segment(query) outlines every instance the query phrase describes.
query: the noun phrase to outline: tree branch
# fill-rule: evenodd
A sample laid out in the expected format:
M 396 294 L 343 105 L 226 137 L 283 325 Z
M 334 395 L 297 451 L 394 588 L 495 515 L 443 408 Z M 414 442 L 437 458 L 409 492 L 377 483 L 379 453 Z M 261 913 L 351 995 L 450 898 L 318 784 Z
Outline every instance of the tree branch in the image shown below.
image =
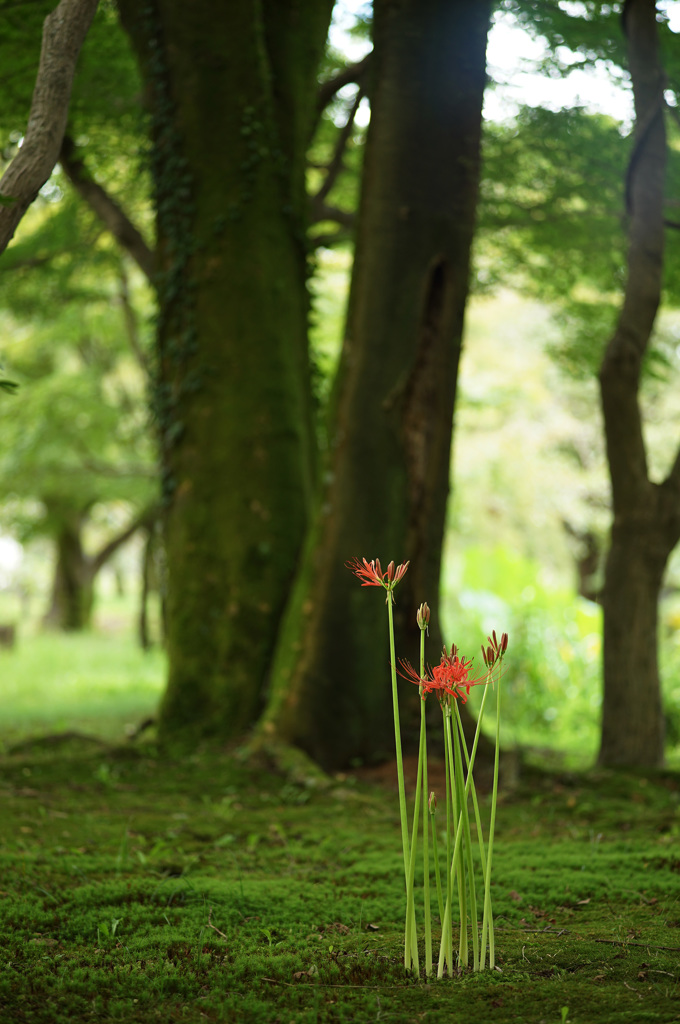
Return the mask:
M 140 367 L 144 373 L 148 381 L 151 377 L 151 369 L 148 357 L 143 348 L 139 336 L 137 317 L 130 299 L 128 281 L 124 266 L 121 266 L 119 275 L 120 287 L 119 296 L 124 318 L 127 336 L 132 350 Z
M 155 272 L 155 254 L 119 205 L 100 185 L 91 178 L 82 160 L 75 155 L 75 144 L 68 135 L 64 135 L 59 158 L 62 168 L 76 190 L 119 243 L 128 253 L 152 284 Z
M 1 15 L 13 9 L 29 6 L 36 4 L 41 3 L 41 0 L 15 0 L 15 2 L 7 2 L 0 4 L 0 15 Z
M 0 253 L 7 247 L 26 211 L 48 179 L 58 159 L 59 150 L 66 127 L 70 97 L 75 69 L 79 53 L 95 13 L 98 0 L 61 0 L 58 5 L 45 20 L 40 60 L 26 134 L 21 147 L 0 181 L 0 243 Z
M 157 479 L 158 474 L 157 467 L 130 463 L 115 467 L 104 461 L 91 456 L 85 453 L 79 461 L 80 466 L 87 471 L 106 478 L 128 480 L 132 478 L 151 480 Z
M 355 217 L 354 213 L 342 210 L 336 207 L 327 204 L 322 200 L 317 200 L 316 195 L 310 198 L 310 223 L 317 223 L 321 221 L 331 221 L 337 223 L 344 228 L 351 229 L 355 222 Z
M 160 515 L 160 509 L 158 505 L 154 504 L 147 508 L 123 530 L 108 542 L 91 560 L 91 565 L 96 573 L 134 533 L 143 526 L 149 527 L 153 525 Z
M 331 190 L 344 166 L 343 157 L 352 133 L 357 112 L 364 95 L 362 88 L 360 87 L 348 115 L 347 120 L 339 132 L 332 158 L 326 167 L 326 175 L 322 185 L 313 198 L 313 202 L 318 201 L 323 202 Z
M 309 238 L 309 246 L 312 251 L 322 247 L 327 248 L 331 248 L 341 242 L 347 241 L 350 237 L 350 233 L 348 229 L 340 227 L 339 231 L 320 233 Z
M 664 483 L 680 491 L 680 449 L 679 447 L 673 465 Z
M 331 78 L 320 84 L 317 94 L 317 99 L 315 125 L 324 110 L 332 100 L 340 89 L 349 84 L 354 83 L 362 84 L 371 63 L 372 53 L 368 53 L 362 60 L 339 71 Z
M 666 535 L 666 540 L 671 550 L 680 541 L 680 447 L 679 447 L 672 467 L 667 477 L 659 486 L 659 491 L 663 505 L 662 527 Z

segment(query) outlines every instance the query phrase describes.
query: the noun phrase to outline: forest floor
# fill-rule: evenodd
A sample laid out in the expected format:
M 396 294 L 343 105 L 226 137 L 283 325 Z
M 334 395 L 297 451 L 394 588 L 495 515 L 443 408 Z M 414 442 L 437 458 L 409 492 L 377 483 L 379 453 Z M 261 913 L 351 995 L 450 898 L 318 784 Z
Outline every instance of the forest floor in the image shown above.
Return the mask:
M 236 1024 L 365 1021 L 391 1022 L 602 1024 L 680 1021 L 680 775 L 661 772 L 652 778 L 607 773 L 557 774 L 525 769 L 499 803 L 492 892 L 496 917 L 496 970 L 428 981 L 407 976 L 403 968 L 403 875 L 397 802 L 389 770 L 368 781 L 354 774 L 336 777 L 326 788 L 305 786 L 214 752 L 172 761 L 143 745 L 116 748 L 75 739 L 61 743 L 36 742 L 0 757 L 0 1021 L 54 1024 L 230 1021 Z

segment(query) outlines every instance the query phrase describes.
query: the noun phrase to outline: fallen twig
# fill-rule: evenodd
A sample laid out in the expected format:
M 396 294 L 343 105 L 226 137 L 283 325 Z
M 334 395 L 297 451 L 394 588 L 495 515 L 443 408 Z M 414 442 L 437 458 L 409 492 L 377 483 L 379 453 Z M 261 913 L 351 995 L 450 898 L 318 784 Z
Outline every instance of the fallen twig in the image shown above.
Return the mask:
M 614 940 L 602 938 L 592 938 L 591 941 L 622 946 L 631 946 L 668 951 L 675 951 L 680 952 L 680 946 L 676 946 L 672 947 L 642 942 L 637 942 L 630 940 Z M 571 930 L 567 929 L 554 930 L 550 928 L 536 929 L 514 928 L 511 926 L 507 926 L 495 930 L 499 931 L 512 930 L 524 933 L 529 933 L 548 934 L 556 936 L 560 936 L 565 933 L 572 934 Z M 591 937 L 577 936 L 582 939 Z
M 389 989 L 397 989 L 412 988 L 413 984 L 378 985 L 372 986 L 349 984 L 326 983 L 321 981 L 311 983 L 299 982 L 295 984 L 263 976 L 260 980 L 287 987 L 313 987 L 320 986 L 329 988 L 348 989 L 356 989 L 382 991 Z
M 598 938 L 594 938 L 592 941 L 601 943 L 612 944 L 622 946 L 631 946 L 668 951 L 680 951 L 680 947 L 671 947 L 642 942 L 638 942 L 625 940 L 614 940 Z
M 228 938 L 225 933 L 224 933 L 214 925 L 210 921 L 212 911 L 212 907 L 210 907 L 209 912 L 208 922 L 207 923 L 208 927 L 212 929 L 223 938 L 227 940 Z

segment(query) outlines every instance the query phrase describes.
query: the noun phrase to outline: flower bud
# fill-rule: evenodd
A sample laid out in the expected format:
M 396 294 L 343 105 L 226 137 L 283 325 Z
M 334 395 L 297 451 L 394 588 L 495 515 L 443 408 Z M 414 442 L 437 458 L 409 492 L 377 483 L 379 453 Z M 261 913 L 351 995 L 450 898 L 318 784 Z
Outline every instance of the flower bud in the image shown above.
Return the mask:
M 427 603 L 422 603 L 417 612 L 417 624 L 421 630 L 427 630 L 430 619 L 430 610 Z
M 402 579 L 406 572 L 409 566 L 410 562 L 406 560 L 406 562 L 397 566 L 395 576 L 394 582 L 395 586 Z
M 428 802 L 428 807 L 430 815 L 434 815 L 436 811 L 437 804 L 436 797 L 433 790 L 430 794 Z
M 501 654 L 504 654 L 507 649 L 508 643 L 508 634 L 503 632 L 501 639 Z

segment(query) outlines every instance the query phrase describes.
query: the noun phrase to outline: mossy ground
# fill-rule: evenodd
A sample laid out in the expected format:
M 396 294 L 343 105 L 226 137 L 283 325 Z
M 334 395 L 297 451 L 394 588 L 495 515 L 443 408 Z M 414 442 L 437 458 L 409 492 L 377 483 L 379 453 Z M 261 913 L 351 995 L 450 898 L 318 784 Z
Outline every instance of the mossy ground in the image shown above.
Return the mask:
M 666 774 L 653 779 L 605 774 L 559 776 L 527 771 L 499 808 L 493 891 L 497 924 L 497 971 L 427 982 L 405 977 L 401 959 L 403 905 L 400 836 L 395 794 L 347 777 L 323 790 L 307 789 L 214 752 L 181 761 L 165 759 L 150 749 L 75 746 L 27 748 L 0 761 L 0 1021 L 73 1024 L 83 1021 L 155 1021 L 306 1022 L 375 1021 L 397 1022 L 609 1022 L 680 1021 L 680 778 Z

